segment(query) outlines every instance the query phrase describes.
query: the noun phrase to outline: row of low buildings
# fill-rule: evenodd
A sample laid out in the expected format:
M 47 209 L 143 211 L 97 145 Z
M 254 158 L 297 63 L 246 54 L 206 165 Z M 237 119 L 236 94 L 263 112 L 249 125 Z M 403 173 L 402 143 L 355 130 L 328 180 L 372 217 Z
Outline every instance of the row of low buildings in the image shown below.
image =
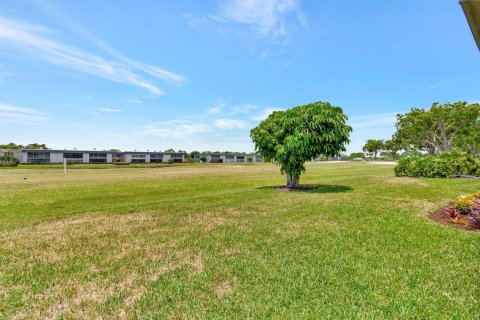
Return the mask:
M 45 149 L 41 150 L 35 149 L 23 149 L 21 150 L 0 150 L 0 156 L 4 156 L 8 155 L 17 158 L 22 164 L 54 164 L 63 163 L 65 158 L 68 163 L 112 163 L 116 162 L 139 163 L 151 163 L 184 162 L 186 158 L 186 152 L 151 152 L 127 151 L 123 152 L 87 150 L 55 150 Z
M 215 153 L 211 154 L 194 154 L 194 162 L 217 163 L 237 163 L 258 162 L 263 162 L 264 160 L 262 156 L 257 154 L 236 154 Z
M 35 149 L 23 149 L 21 150 L 0 150 L 0 156 L 12 156 L 16 158 L 23 164 L 59 164 L 64 162 L 64 158 L 69 163 L 113 163 L 117 162 L 136 163 L 157 163 L 180 162 L 185 162 L 187 156 L 186 152 L 127 151 L 121 152 L 89 150 L 55 150 L 45 149 L 41 150 Z M 215 163 L 235 163 L 258 162 L 263 162 L 263 157 L 255 154 L 228 154 L 220 153 L 218 154 L 197 154 L 193 157 L 195 162 Z

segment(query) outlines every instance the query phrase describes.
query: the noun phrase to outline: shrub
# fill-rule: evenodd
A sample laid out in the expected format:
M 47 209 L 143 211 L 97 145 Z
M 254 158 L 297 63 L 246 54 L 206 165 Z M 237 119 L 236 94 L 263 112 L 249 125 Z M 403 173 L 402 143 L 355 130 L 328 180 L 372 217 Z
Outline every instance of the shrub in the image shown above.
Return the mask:
M 462 214 L 468 214 L 471 212 L 471 208 L 474 204 L 477 199 L 474 195 L 464 195 L 457 197 L 452 203 L 452 205 Z
M 5 166 L 3 167 L 10 166 L 18 166 L 18 165 L 20 161 L 16 158 L 12 156 L 1 156 L 0 159 L 0 166 Z
M 435 155 L 408 157 L 400 160 L 394 171 L 397 176 L 424 177 L 451 177 L 464 175 L 471 176 L 480 176 L 480 161 L 472 157 L 470 154 L 457 151 L 451 151 Z

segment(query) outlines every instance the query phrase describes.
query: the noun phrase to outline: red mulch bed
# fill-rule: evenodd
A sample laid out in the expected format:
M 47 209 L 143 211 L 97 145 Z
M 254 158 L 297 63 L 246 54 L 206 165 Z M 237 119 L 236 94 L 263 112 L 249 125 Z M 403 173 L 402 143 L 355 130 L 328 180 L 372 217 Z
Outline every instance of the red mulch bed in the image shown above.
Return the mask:
M 455 223 L 451 222 L 447 211 L 448 209 L 452 209 L 454 207 L 451 205 L 449 205 L 439 209 L 433 213 L 429 215 L 429 218 L 437 222 L 448 225 L 453 227 L 462 229 L 476 232 L 480 232 L 480 229 L 475 228 L 468 224 L 468 217 L 460 215 L 458 218 L 459 223 Z M 467 224 L 460 223 L 463 222 Z

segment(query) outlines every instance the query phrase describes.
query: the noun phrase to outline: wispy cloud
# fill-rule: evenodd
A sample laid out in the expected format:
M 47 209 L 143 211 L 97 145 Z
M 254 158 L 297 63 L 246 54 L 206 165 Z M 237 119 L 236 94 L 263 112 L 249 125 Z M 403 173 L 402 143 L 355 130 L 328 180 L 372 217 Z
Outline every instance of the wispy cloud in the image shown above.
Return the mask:
M 221 108 L 219 107 L 214 107 L 210 109 L 209 109 L 208 113 L 211 114 L 219 114 L 221 112 Z
M 214 124 L 217 128 L 226 129 L 234 129 L 245 128 L 246 126 L 246 122 L 242 120 L 234 119 L 217 119 Z
M 95 54 L 88 52 L 76 47 L 64 44 L 54 38 L 55 32 L 43 26 L 26 22 L 0 17 L 0 44 L 25 55 L 33 56 L 48 63 L 120 83 L 124 83 L 139 87 L 147 90 L 154 95 L 162 95 L 163 91 L 153 82 L 144 78 L 140 73 L 147 74 L 165 80 L 179 83 L 183 82 L 184 77 L 158 67 L 136 62 L 127 58 L 104 43 L 97 39 L 96 44 L 114 56 L 116 60 L 107 59 Z
M 139 135 L 150 136 L 154 136 L 164 138 L 172 137 L 179 138 L 187 137 L 201 133 L 207 132 L 212 130 L 211 126 L 201 123 L 197 123 L 192 121 L 180 120 L 170 120 L 168 121 L 162 122 L 156 125 L 147 125 L 142 128 L 137 132 Z
M 0 122 L 15 122 L 29 124 L 34 124 L 46 121 L 48 118 L 42 115 L 42 114 L 35 110 L 28 108 L 21 107 L 9 105 L 0 105 Z
M 143 102 L 143 100 L 139 99 L 127 99 L 125 100 L 124 101 L 131 104 L 142 104 Z
M 96 110 L 103 112 L 113 113 L 117 113 L 122 112 L 122 111 L 118 109 L 108 108 L 104 107 L 106 108 L 97 108 Z
M 448 81 L 441 81 L 436 83 L 435 83 L 428 86 L 428 88 L 432 89 L 436 89 L 444 86 L 448 84 Z
M 274 111 L 280 111 L 283 109 L 277 108 L 268 108 L 266 109 L 265 109 L 260 113 L 254 116 L 252 120 L 261 121 L 265 119 Z
M 185 77 L 167 70 L 161 68 L 157 66 L 147 64 L 136 61 L 127 57 L 111 46 L 105 41 L 101 39 L 84 27 L 76 22 L 72 17 L 58 7 L 54 5 L 47 0 L 41 1 L 34 1 L 34 3 L 38 8 L 51 16 L 56 20 L 62 22 L 64 26 L 99 48 L 110 54 L 120 61 L 132 67 L 142 71 L 160 79 L 177 84 L 181 84 L 185 81 Z
M 232 105 L 228 105 L 225 101 L 221 99 L 217 99 L 217 101 L 216 105 L 208 110 L 208 114 L 213 115 L 217 115 L 222 113 L 228 116 L 240 114 L 246 114 L 250 113 L 255 110 L 259 109 L 259 107 L 255 105 L 246 103 L 248 104 Z
M 376 114 L 356 117 L 351 117 L 348 122 L 351 127 L 352 125 L 353 130 L 375 128 L 382 126 L 390 125 L 393 126 L 396 121 L 396 117 L 397 113 L 384 113 L 380 114 Z
M 245 114 L 250 113 L 250 112 L 259 108 L 258 106 L 250 104 L 245 104 L 241 105 L 235 106 L 232 108 L 232 114 Z
M 247 41 L 250 44 L 248 50 L 251 55 L 263 58 L 284 52 L 286 47 L 291 41 L 295 30 L 306 29 L 308 23 L 306 16 L 300 8 L 300 0 L 218 0 L 218 5 L 215 12 L 199 17 L 188 13 L 183 16 L 192 27 L 198 27 L 204 25 L 208 25 L 212 26 L 214 30 L 226 38 L 233 36 Z
M 228 21 L 247 25 L 253 28 L 256 34 L 261 37 L 273 36 L 277 38 L 287 36 L 288 34 L 288 19 L 292 18 L 299 21 L 304 24 L 306 19 L 300 9 L 300 0 L 231 0 L 221 2 L 218 14 L 215 16 L 219 22 Z

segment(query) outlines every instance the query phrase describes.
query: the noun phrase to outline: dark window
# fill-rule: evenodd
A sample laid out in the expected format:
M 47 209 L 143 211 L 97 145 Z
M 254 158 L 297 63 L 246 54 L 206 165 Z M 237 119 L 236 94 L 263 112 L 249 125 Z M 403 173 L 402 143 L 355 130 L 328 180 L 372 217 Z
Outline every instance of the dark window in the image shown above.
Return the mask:
M 107 154 L 105 153 L 90 153 L 89 156 L 90 160 L 91 158 L 100 159 L 105 159 L 107 158 Z
M 49 152 L 45 152 L 42 151 L 38 152 L 28 152 L 27 155 L 27 163 L 36 164 L 43 164 L 50 163 L 50 154 Z
M 89 161 L 91 163 L 106 163 L 106 159 L 100 159 L 94 158 L 90 158 Z
M 83 153 L 79 152 L 66 152 L 68 153 L 63 153 L 64 158 L 71 159 L 83 159 Z

